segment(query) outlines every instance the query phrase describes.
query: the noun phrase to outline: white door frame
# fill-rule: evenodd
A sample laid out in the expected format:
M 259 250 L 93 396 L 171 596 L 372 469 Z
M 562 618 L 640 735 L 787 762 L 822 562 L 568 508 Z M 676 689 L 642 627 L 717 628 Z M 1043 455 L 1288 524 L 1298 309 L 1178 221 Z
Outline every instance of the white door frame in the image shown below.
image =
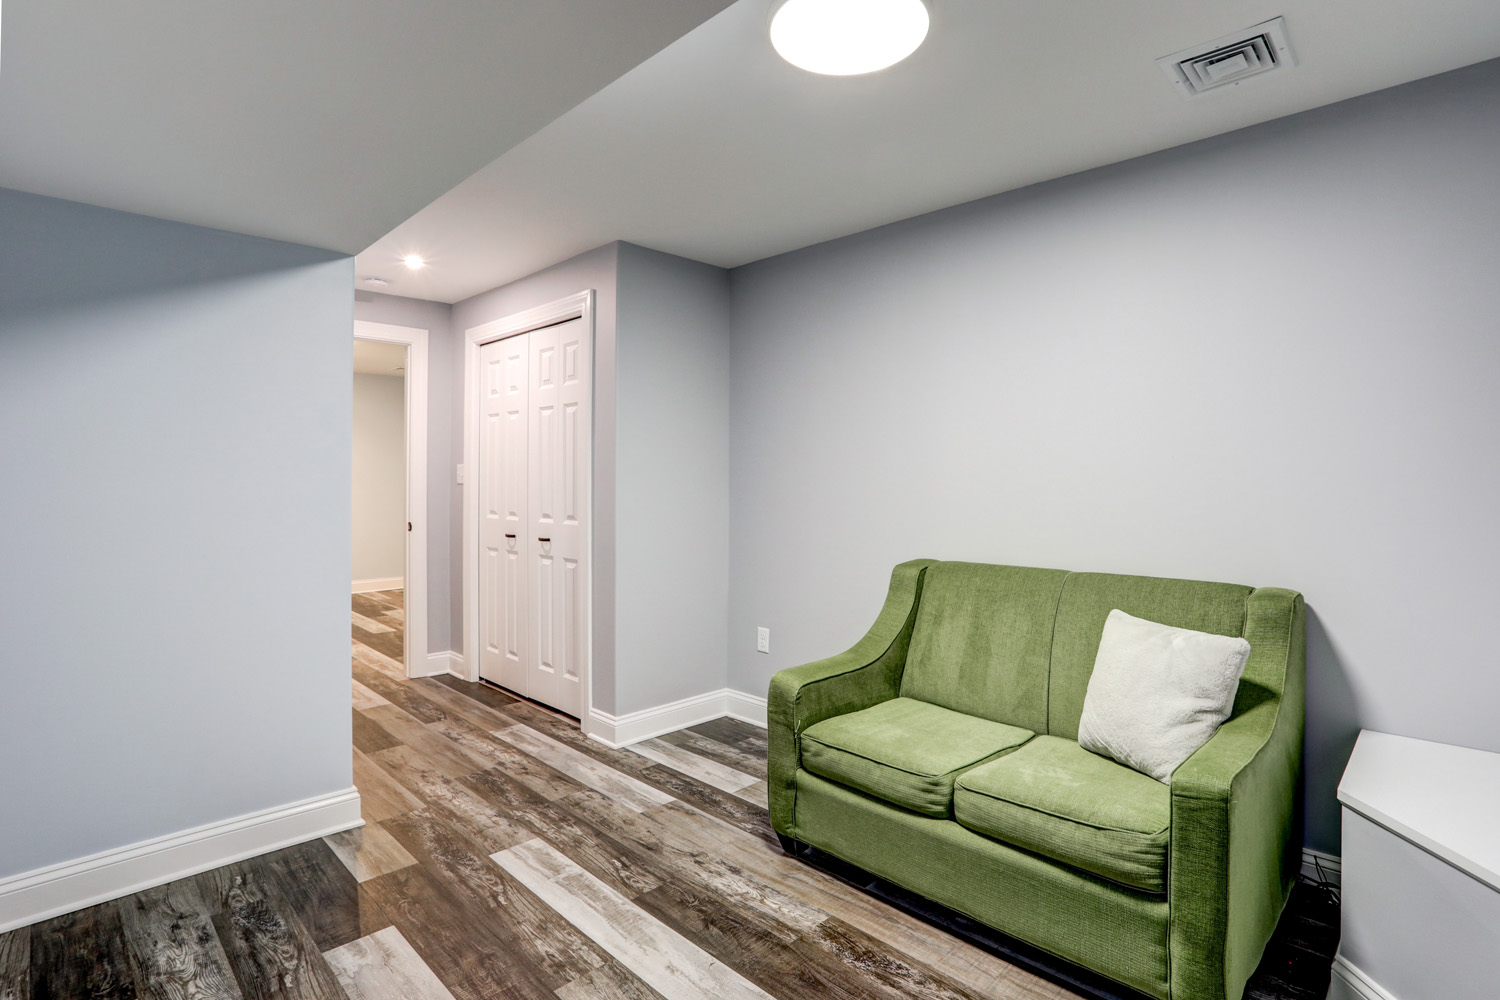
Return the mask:
M 594 378 L 595 292 L 591 289 L 465 330 L 464 381 L 464 469 L 462 550 L 465 653 L 463 658 L 466 680 L 478 682 L 481 643 L 477 546 L 479 509 L 478 494 L 479 445 L 481 421 L 480 348 L 484 344 L 575 319 L 582 319 L 590 359 L 588 392 L 591 400 L 596 397 Z M 594 624 L 592 616 L 592 596 L 594 567 L 592 511 L 592 480 L 594 452 L 594 430 L 591 419 L 587 435 L 582 521 L 588 562 L 588 579 L 584 591 L 584 669 L 580 672 L 581 688 L 580 728 L 587 736 L 590 732 Z
M 427 618 L 427 548 L 428 330 L 355 320 L 353 339 L 406 345 L 409 351 L 404 382 L 406 401 L 406 514 L 412 528 L 406 534 L 404 657 L 407 677 L 416 677 L 447 672 L 447 657 L 442 657 L 434 670 L 428 653 Z

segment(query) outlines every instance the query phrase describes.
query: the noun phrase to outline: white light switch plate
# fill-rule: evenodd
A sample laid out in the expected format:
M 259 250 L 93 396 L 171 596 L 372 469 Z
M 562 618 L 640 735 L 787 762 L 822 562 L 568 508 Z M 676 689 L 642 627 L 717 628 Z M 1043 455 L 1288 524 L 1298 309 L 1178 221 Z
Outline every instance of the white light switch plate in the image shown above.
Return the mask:
M 464 475 L 465 469 L 463 464 L 458 464 L 456 467 L 456 482 L 459 486 L 464 484 Z
M 769 653 L 770 649 L 770 632 L 768 628 L 758 627 L 756 631 L 756 647 L 758 652 L 763 653 Z

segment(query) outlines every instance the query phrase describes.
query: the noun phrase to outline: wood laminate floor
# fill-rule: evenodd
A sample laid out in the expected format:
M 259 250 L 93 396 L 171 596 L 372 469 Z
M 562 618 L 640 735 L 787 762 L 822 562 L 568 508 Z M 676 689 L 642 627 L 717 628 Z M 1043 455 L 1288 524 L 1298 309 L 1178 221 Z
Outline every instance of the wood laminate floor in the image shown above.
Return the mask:
M 786 1000 L 829 997 L 838 1000 L 1066 1000 L 1069 991 L 863 893 L 826 872 L 785 856 L 767 823 L 765 731 L 725 718 L 618 751 L 587 740 L 570 720 L 496 690 L 443 677 L 406 681 L 400 663 L 404 615 L 400 591 L 354 596 L 352 626 L 354 774 L 366 821 L 364 828 L 276 852 L 0 935 L 0 999 L 303 998 L 310 1000 L 589 1000 Z M 1322 998 L 1337 934 L 1337 910 L 1298 894 L 1247 993 L 1254 1000 Z

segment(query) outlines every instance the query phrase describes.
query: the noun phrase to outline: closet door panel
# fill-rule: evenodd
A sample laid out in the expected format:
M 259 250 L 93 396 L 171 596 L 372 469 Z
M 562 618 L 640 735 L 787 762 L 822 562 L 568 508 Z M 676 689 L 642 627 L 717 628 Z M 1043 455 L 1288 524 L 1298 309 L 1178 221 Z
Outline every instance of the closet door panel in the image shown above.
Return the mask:
M 575 320 L 530 333 L 532 376 L 529 401 L 531 420 L 530 485 L 532 534 L 536 548 L 533 558 L 534 647 L 546 653 L 534 658 L 531 696 L 575 716 L 582 713 L 581 676 L 585 646 L 586 540 L 582 527 L 586 470 L 589 409 L 588 349 L 583 321 Z
M 527 664 L 528 581 L 525 573 L 529 548 L 528 499 L 529 354 L 526 334 L 488 344 L 481 347 L 483 413 L 480 447 L 480 556 L 481 676 L 525 695 L 529 675 Z

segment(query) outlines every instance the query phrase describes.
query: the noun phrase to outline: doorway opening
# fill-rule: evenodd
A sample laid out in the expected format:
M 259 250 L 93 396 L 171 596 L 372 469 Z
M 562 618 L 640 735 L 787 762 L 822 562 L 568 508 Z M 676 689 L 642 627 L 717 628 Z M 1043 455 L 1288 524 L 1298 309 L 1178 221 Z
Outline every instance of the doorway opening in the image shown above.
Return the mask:
M 354 660 L 382 672 L 407 677 L 425 676 L 428 671 L 426 514 L 427 330 L 357 321 L 354 328 L 353 401 L 351 609 Z

